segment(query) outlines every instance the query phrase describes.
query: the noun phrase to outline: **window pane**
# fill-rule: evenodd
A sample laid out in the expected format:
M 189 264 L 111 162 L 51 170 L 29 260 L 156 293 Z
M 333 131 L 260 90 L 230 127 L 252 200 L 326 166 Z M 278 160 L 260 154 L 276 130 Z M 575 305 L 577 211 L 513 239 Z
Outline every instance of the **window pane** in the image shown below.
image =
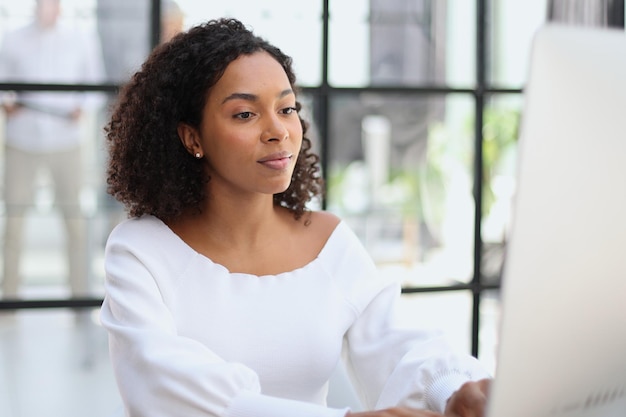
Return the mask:
M 445 55 L 446 63 L 446 80 L 447 84 L 453 87 L 475 87 L 476 81 L 476 0 L 448 0 L 446 10 L 447 15 L 446 26 L 446 51 Z
M 491 71 L 487 75 L 489 83 L 500 87 L 515 88 L 521 88 L 525 83 L 528 67 L 531 41 L 534 33 L 546 20 L 547 0 L 529 0 L 521 2 L 516 0 L 492 0 L 489 5 L 492 15 L 490 20 L 491 26 L 489 32 L 491 39 L 489 45 L 491 52 L 487 55 L 491 60 L 486 67 Z
M 64 310 L 24 310 L 14 313 L 0 312 L 0 416 L 36 417 L 47 416 L 82 417 L 110 417 L 121 414 L 121 401 L 115 384 L 109 359 L 106 333 L 96 322 L 95 311 L 86 310 L 80 314 Z
M 329 70 L 329 83 L 336 86 L 364 86 L 370 83 L 369 45 L 370 39 L 368 19 L 369 11 L 369 0 L 356 0 L 349 2 L 337 0 L 330 0 L 329 5 Z
M 96 4 L 96 24 L 99 37 L 100 37 L 105 64 L 107 80 L 112 83 L 121 83 L 127 80 L 133 73 L 139 69 L 151 49 L 150 24 L 151 0 L 93 0 Z
M 479 317 L 480 322 L 478 359 L 493 376 L 496 372 L 498 343 L 499 337 L 499 327 L 501 315 L 501 308 L 500 291 L 493 290 L 482 292 Z
M 235 2 L 206 2 L 194 0 L 177 0 L 184 13 L 186 27 L 200 23 L 208 19 L 228 16 L 237 18 L 253 29 L 256 34 L 262 36 L 280 48 L 294 60 L 294 67 L 300 86 L 312 86 L 319 85 L 321 81 L 321 48 L 322 2 L 318 0 L 298 2 L 294 2 L 290 0 L 243 0 Z
M 472 192 L 473 115 L 474 101 L 468 95 L 428 96 L 361 93 L 338 95 L 332 99 L 330 111 L 328 209 L 337 213 L 351 224 L 381 268 L 402 276 L 406 285 L 445 285 L 460 281 L 465 283 L 471 278 L 473 270 L 473 220 L 474 206 Z
M 531 42 L 535 32 L 538 28 L 549 20 L 565 24 L 584 25 L 588 26 L 619 27 L 624 28 L 624 0 L 615 1 L 601 0 L 594 1 L 578 0 L 529 0 L 522 2 L 515 0 L 492 0 L 488 6 L 491 13 L 489 31 L 491 40 L 488 44 L 492 51 L 488 55 L 491 61 L 486 65 L 489 69 L 488 80 L 493 85 L 506 88 L 520 88 L 525 84 L 529 62 Z
M 519 133 L 520 116 L 523 99 L 521 95 L 506 95 L 493 96 L 488 102 L 484 113 L 483 140 L 483 193 L 481 235 L 483 243 L 481 270 L 483 283 L 492 284 L 499 282 L 503 265 L 505 248 L 508 237 L 511 218 L 511 213 L 516 182 L 517 142 Z
M 6 299 L 21 296 L 86 296 L 97 282 L 91 262 L 98 258 L 92 254 L 99 249 L 94 245 L 93 224 L 102 181 L 101 147 L 101 119 L 106 97 L 103 93 L 71 91 L 2 91 L 0 98 L 8 109 L 0 119 L 0 139 L 3 144 L 0 167 L 2 174 L 2 294 Z M 104 81 L 105 71 L 96 30 L 95 1 L 65 1 L 60 14 L 43 14 L 39 23 L 52 26 L 55 30 L 39 31 L 34 25 L 35 2 L 3 2 L 2 18 L 7 24 L 3 28 L 0 52 L 0 80 L 29 83 L 94 84 Z
M 99 39 L 95 30 L 94 7 L 93 2 L 86 2 L 79 6 L 64 8 L 59 11 L 42 7 L 39 20 L 35 19 L 36 11 L 34 3 L 27 2 L 17 5 L 0 0 L 0 21 L 2 22 L 0 34 L 0 82 L 9 82 L 60 83 L 64 84 L 79 83 L 96 83 L 104 80 L 104 71 Z M 42 27 L 55 29 L 41 30 Z
M 401 326 L 410 329 L 431 329 L 437 331 L 443 331 L 454 349 L 471 353 L 470 341 L 471 323 L 471 310 L 472 296 L 469 291 L 449 291 L 438 293 L 425 293 L 403 294 L 400 301 L 398 315 Z
M 452 86 L 469 86 L 474 80 L 475 2 L 462 0 L 444 2 L 432 0 L 361 0 L 352 2 L 330 1 L 329 82 L 336 86 L 394 85 L 417 86 L 439 84 L 448 84 Z

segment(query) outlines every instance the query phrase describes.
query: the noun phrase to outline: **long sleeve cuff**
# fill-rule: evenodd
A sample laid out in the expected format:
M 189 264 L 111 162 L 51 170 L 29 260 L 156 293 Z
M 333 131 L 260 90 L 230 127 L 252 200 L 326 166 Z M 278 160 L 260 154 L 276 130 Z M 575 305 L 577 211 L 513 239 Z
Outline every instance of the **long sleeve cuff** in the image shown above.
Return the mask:
M 461 373 L 454 373 L 444 373 L 435 378 L 433 382 L 426 391 L 425 396 L 426 402 L 431 409 L 436 412 L 443 413 L 445 409 L 448 400 L 452 395 L 456 391 L 466 382 L 468 382 L 468 375 Z
M 235 397 L 225 412 L 227 417 L 291 417 L 295 416 L 310 417 L 344 417 L 350 411 L 349 408 L 341 409 L 328 408 L 320 405 L 297 401 L 277 398 L 251 392 L 248 392 Z

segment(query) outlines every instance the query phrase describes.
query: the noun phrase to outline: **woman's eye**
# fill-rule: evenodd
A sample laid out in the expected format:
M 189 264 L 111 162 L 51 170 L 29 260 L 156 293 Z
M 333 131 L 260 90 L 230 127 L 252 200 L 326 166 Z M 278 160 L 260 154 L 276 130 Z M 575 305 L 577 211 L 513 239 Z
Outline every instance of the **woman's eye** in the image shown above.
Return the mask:
M 282 111 L 283 114 L 292 114 L 297 112 L 297 109 L 294 107 L 286 107 L 288 108 L 284 108 Z
M 252 117 L 252 112 L 242 112 L 237 114 L 233 117 L 240 119 L 248 119 Z

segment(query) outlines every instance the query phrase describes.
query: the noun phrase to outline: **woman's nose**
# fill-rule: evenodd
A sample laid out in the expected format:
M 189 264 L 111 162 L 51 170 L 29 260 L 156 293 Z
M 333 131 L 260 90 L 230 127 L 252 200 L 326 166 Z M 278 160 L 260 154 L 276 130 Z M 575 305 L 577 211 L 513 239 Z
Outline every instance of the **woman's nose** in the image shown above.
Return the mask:
M 280 119 L 277 115 L 271 115 L 267 117 L 265 128 L 262 135 L 262 140 L 267 141 L 283 141 L 289 137 L 289 133 L 287 128 L 285 124 Z

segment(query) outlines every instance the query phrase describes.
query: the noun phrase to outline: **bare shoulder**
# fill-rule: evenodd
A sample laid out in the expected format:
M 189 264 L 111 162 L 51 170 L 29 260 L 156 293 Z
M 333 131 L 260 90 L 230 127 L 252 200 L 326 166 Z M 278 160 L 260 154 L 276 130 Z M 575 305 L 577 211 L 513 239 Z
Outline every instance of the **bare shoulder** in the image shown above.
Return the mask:
M 309 261 L 317 257 L 326 244 L 341 220 L 337 215 L 324 211 L 314 211 L 305 214 L 299 223 L 303 226 L 300 227 L 300 248 L 308 248 L 309 257 Z
M 325 211 L 313 211 L 308 214 L 305 220 L 306 227 L 310 228 L 317 233 L 322 236 L 329 237 L 335 229 L 341 220 L 339 217 L 332 213 Z
M 293 226 L 291 238 L 298 241 L 297 247 L 302 248 L 308 248 L 308 252 L 315 257 L 324 246 L 334 231 L 341 220 L 337 215 L 324 211 L 312 211 L 304 214 Z

